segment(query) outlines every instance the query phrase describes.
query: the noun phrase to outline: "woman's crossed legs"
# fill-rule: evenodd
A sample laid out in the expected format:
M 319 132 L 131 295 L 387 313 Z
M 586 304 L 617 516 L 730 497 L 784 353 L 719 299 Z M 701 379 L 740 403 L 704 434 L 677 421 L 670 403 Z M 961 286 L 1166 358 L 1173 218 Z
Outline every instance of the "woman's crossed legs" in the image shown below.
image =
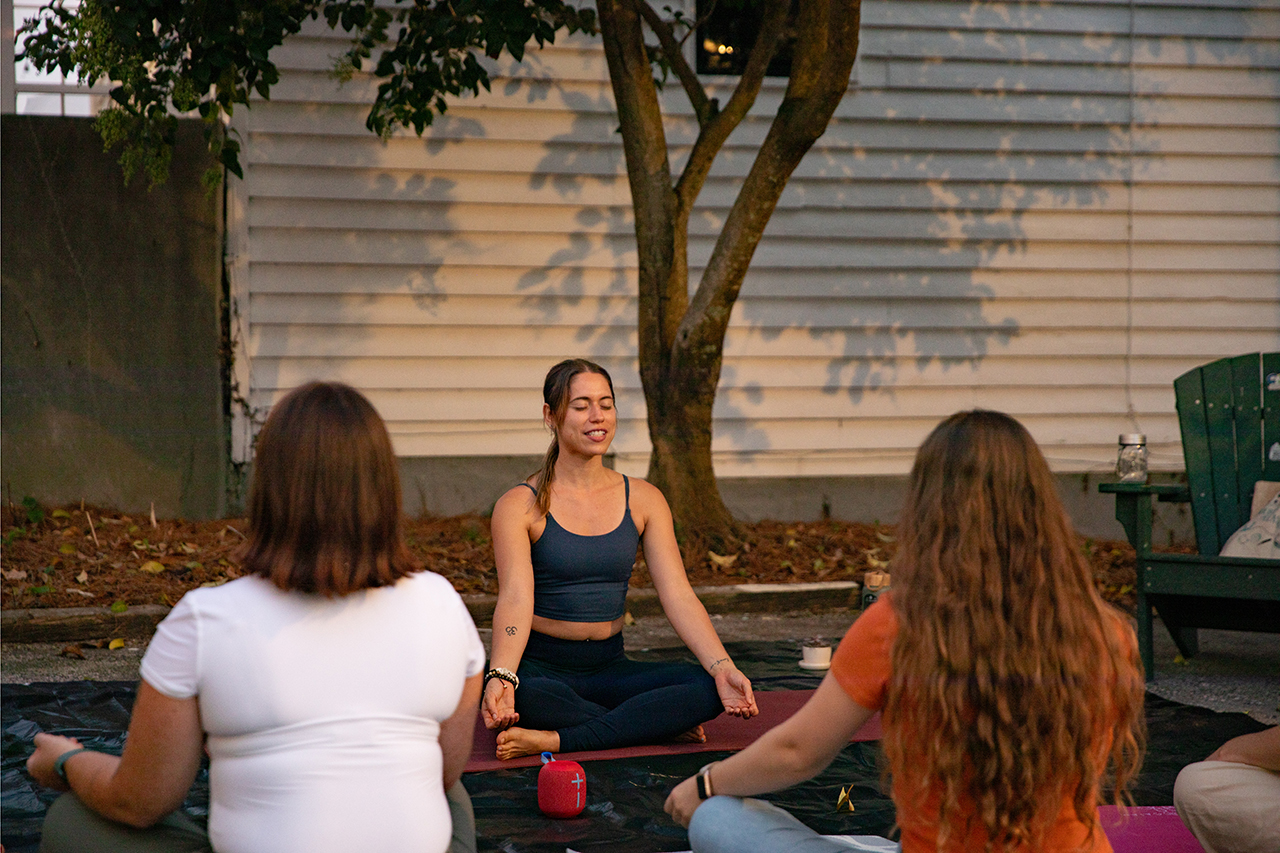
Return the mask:
M 516 693 L 516 708 L 520 716 L 520 730 L 559 734 L 559 752 L 597 750 L 669 741 L 717 716 L 724 709 L 712 678 L 695 665 L 633 661 L 622 655 L 620 637 L 617 643 L 572 643 L 583 655 L 558 655 L 567 665 L 527 656 L 519 668 L 520 686 Z M 616 646 L 616 652 L 603 662 L 591 662 L 599 646 Z M 517 737 L 500 739 L 499 757 L 510 757 L 539 750 L 533 748 L 502 756 L 503 739 L 517 744 L 524 740 L 515 729 Z M 576 667 L 574 657 L 589 658 Z M 572 641 L 558 641 L 557 646 L 569 645 Z
M 850 853 L 857 850 L 866 853 L 898 853 L 900 844 L 878 836 L 846 836 L 835 838 L 822 836 L 806 826 L 786 811 L 762 800 L 715 796 L 702 803 L 694 813 L 689 826 L 689 838 L 693 853 Z

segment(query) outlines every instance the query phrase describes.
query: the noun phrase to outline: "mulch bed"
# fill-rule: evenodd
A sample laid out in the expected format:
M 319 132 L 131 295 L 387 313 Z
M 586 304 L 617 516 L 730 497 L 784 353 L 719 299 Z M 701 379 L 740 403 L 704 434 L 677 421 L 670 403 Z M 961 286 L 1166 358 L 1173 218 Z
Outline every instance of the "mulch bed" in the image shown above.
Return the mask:
M 24 504 L 3 507 L 0 604 L 4 609 L 99 606 L 172 605 L 189 589 L 223 583 L 239 575 L 235 554 L 247 530 L 245 518 L 197 522 L 126 514 L 90 506 L 41 507 L 28 499 Z M 717 555 L 695 540 L 681 548 L 690 580 L 696 587 L 731 584 L 861 580 L 865 571 L 885 568 L 895 549 L 893 526 L 826 520 L 818 522 L 765 521 L 744 525 L 745 542 L 737 554 Z M 490 542 L 489 519 L 479 515 L 442 518 L 429 517 L 407 520 L 406 537 L 411 551 L 430 569 L 448 578 L 460 593 L 497 593 L 497 582 Z M 1134 551 L 1126 542 L 1081 538 L 1081 545 L 1093 566 L 1095 581 L 1104 597 L 1132 612 L 1135 601 Z M 641 556 L 632 580 L 634 588 L 652 586 Z

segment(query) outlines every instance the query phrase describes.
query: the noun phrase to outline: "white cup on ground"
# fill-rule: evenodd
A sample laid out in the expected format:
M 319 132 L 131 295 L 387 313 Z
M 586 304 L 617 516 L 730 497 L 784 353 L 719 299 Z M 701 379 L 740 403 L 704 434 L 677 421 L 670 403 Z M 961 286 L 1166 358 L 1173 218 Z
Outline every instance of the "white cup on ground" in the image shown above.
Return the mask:
M 832 650 L 829 645 L 812 646 L 806 645 L 802 648 L 802 667 L 812 669 L 826 668 L 830 666 Z

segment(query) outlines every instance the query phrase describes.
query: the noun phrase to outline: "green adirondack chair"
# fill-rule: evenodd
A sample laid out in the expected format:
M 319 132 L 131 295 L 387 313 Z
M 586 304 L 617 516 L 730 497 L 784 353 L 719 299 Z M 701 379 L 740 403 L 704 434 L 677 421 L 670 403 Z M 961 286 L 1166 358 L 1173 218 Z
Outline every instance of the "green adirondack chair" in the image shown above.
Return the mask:
M 1137 552 L 1137 612 L 1139 648 L 1148 681 L 1154 677 L 1152 606 L 1159 615 L 1185 659 L 1198 652 L 1197 628 L 1280 632 L 1280 560 L 1220 557 L 1219 552 L 1231 534 L 1249 520 L 1254 483 L 1260 480 L 1280 480 L 1280 353 L 1254 353 L 1212 362 L 1178 377 L 1174 383 L 1188 485 L 1125 483 L 1101 484 L 1100 491 L 1116 494 L 1116 515 Z M 1154 499 L 1191 503 L 1199 554 L 1194 555 L 1163 553 L 1152 551 L 1152 503 Z

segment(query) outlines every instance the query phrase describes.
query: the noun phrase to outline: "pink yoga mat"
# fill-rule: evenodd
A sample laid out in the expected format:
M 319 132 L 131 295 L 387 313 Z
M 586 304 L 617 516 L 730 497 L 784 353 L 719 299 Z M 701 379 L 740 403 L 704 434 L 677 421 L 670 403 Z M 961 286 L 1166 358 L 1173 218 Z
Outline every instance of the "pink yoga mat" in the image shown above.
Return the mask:
M 1115 853 L 1204 853 L 1204 849 L 1182 822 L 1173 806 L 1147 807 L 1133 807 L 1126 809 L 1123 814 L 1116 806 L 1100 806 L 1099 818 Z
M 723 715 L 703 725 L 708 740 L 701 744 L 663 744 L 584 752 L 560 753 L 556 757 L 580 762 L 638 756 L 683 754 L 713 751 L 735 751 L 744 748 L 765 732 L 791 716 L 808 700 L 814 691 L 767 691 L 754 694 L 761 713 L 747 721 Z M 542 763 L 539 756 L 530 756 L 501 762 L 495 757 L 496 733 L 485 728 L 482 721 L 477 720 L 472 753 L 465 772 L 532 766 Z M 853 741 L 879 740 L 881 736 L 880 717 L 878 713 L 854 735 Z

